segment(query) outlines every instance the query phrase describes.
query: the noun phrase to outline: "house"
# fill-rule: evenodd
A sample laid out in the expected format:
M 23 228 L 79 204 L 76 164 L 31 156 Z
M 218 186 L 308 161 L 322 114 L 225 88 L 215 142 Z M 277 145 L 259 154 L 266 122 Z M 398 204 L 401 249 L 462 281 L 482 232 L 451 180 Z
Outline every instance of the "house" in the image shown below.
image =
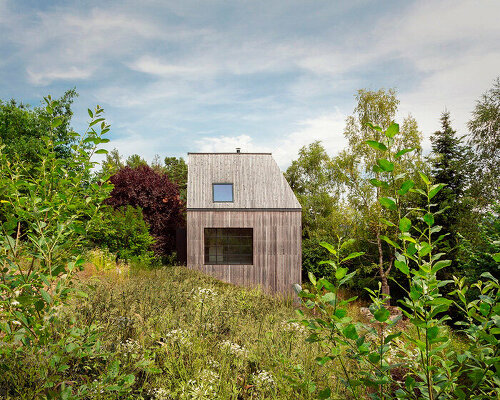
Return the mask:
M 247 286 L 259 286 L 269 292 L 290 293 L 295 283 L 301 283 L 301 207 L 271 153 L 241 153 L 238 148 L 236 153 L 188 153 L 187 230 L 187 266 L 204 272 L 226 282 Z

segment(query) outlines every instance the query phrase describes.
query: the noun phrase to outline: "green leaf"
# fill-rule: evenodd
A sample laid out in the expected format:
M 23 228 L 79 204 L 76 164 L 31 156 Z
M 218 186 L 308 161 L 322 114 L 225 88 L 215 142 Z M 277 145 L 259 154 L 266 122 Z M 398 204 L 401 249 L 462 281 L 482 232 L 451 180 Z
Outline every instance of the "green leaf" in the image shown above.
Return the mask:
M 47 293 L 44 289 L 40 289 L 40 293 L 45 302 L 49 304 L 52 302 L 52 299 L 49 293 Z
M 373 352 L 368 355 L 368 360 L 373 364 L 377 364 L 380 360 L 380 354 Z
M 397 205 L 395 201 L 392 197 L 382 197 L 379 199 L 379 203 L 384 207 L 390 210 L 394 210 L 393 211 L 397 210 Z
M 370 122 L 367 122 L 366 125 L 375 130 L 378 130 L 376 131 L 382 132 L 382 128 L 380 126 L 374 125 Z
M 447 267 L 447 266 L 451 265 L 451 260 L 440 260 L 435 263 L 432 268 L 431 273 L 434 274 L 436 273 L 443 268 Z
M 380 238 L 390 245 L 395 248 L 400 249 L 400 246 L 396 243 L 387 237 L 388 236 L 381 235 Z
M 396 268 L 402 272 L 403 274 L 408 275 L 409 273 L 409 269 L 408 265 L 404 262 L 402 261 L 396 260 L 395 263 Z
M 389 184 L 385 181 L 378 180 L 378 179 L 373 178 L 369 180 L 372 185 L 376 187 L 382 187 L 386 189 L 390 188 L 389 187 Z
M 500 253 L 496 253 L 492 254 L 493 259 L 497 262 L 500 262 Z
M 422 241 L 420 251 L 419 249 L 418 254 L 422 257 L 426 256 L 428 254 L 432 251 L 432 246 L 428 245 L 430 244 L 426 242 L 423 242 Z
M 445 184 L 439 183 L 441 184 L 437 184 L 433 185 L 429 191 L 429 199 L 431 199 L 436 195 L 438 194 L 440 190 L 446 186 Z
M 426 223 L 429 227 L 433 225 L 434 223 L 434 215 L 431 213 L 426 213 L 423 218 L 424 222 L 426 222 Z
M 410 179 L 406 181 L 402 184 L 401 189 L 397 190 L 398 194 L 403 195 L 407 193 L 408 191 L 414 187 L 414 181 Z
M 427 329 L 427 338 L 430 340 L 435 339 L 437 336 L 439 332 L 439 330 L 438 326 L 434 326 Z
M 332 254 L 335 255 L 337 254 L 337 250 L 330 244 L 326 242 L 320 242 L 319 244 L 326 249 Z
M 393 138 L 398 132 L 399 134 L 399 124 L 393 122 L 388 128 L 385 133 L 385 135 L 389 138 Z
M 406 217 L 403 217 L 399 222 L 399 227 L 401 232 L 407 232 L 410 230 L 411 226 L 411 220 Z
M 323 356 L 325 357 L 317 357 L 316 360 L 317 364 L 322 366 L 323 365 L 327 363 L 328 361 L 332 360 L 332 357 L 328 356 Z
M 386 159 L 378 159 L 377 162 L 378 165 L 383 171 L 388 172 L 392 172 L 394 168 L 394 164 L 389 161 Z
M 316 279 L 313 273 L 309 271 L 308 272 L 308 276 L 311 283 L 315 286 L 317 281 L 316 280 Z
M 100 149 L 96 151 L 95 154 L 108 154 L 108 151 L 104 149 Z
M 91 119 L 92 117 L 93 119 L 93 114 L 91 110 L 89 109 L 88 108 L 88 113 Z
M 419 174 L 422 180 L 426 185 L 430 185 L 430 183 L 431 183 L 429 179 L 424 173 L 420 172 L 419 173 Z
M 330 398 L 331 396 L 331 389 L 328 387 L 324 388 L 326 389 L 321 390 L 318 394 L 318 399 L 321 400 L 326 400 Z
M 386 344 L 393 340 L 394 339 L 400 336 L 401 336 L 402 332 L 398 332 L 387 336 L 384 340 L 384 344 Z
M 341 280 L 346 274 L 348 270 L 349 269 L 342 267 L 340 267 L 336 270 L 335 275 L 335 276 L 337 280 Z
M 382 307 L 380 308 L 374 312 L 374 316 L 377 321 L 382 322 L 386 322 L 390 315 L 390 311 L 383 307 Z
M 341 262 L 342 262 L 355 258 L 360 257 L 360 256 L 365 254 L 365 252 L 354 252 L 352 253 L 351 253 L 346 257 L 341 260 Z
M 55 128 L 61 125 L 62 123 L 63 122 L 61 117 L 56 117 L 51 123 L 51 127 L 54 128 Z
M 414 148 L 410 148 L 412 149 L 403 149 L 399 151 L 395 154 L 395 157 L 396 159 L 400 157 L 405 154 L 414 150 Z
M 349 339 L 353 340 L 357 340 L 358 338 L 359 337 L 357 333 L 356 328 L 353 324 L 349 324 L 348 326 L 344 328 L 343 333 L 344 336 Z
M 384 144 L 377 141 L 372 140 L 368 140 L 364 142 L 369 145 L 371 147 L 377 150 L 383 151 L 387 151 L 388 150 L 386 146 Z
M 386 220 L 388 219 L 380 218 L 380 222 L 390 227 L 395 227 L 396 225 L 390 221 Z

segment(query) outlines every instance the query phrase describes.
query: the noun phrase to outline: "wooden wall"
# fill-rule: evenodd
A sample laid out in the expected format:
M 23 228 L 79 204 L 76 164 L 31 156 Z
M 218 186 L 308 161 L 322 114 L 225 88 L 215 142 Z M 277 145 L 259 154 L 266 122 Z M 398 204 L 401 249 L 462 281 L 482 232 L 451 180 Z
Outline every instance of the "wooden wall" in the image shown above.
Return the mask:
M 200 270 L 218 279 L 238 285 L 251 286 L 259 286 L 268 292 L 289 293 L 293 290 L 292 284 L 301 283 L 301 214 L 300 209 L 291 211 L 277 210 L 223 210 L 187 210 L 187 267 Z M 227 228 L 253 228 L 253 265 L 204 265 L 204 228 Z

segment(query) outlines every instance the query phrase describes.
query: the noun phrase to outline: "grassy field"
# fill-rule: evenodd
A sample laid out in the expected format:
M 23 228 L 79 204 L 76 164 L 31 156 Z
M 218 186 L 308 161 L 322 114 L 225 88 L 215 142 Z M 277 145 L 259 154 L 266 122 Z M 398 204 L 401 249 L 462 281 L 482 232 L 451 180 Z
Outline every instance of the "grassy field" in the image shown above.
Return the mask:
M 330 371 L 318 367 L 315 361 L 315 346 L 304 342 L 308 332 L 300 325 L 290 321 L 295 317 L 293 304 L 264 294 L 259 291 L 240 288 L 219 281 L 182 267 L 169 267 L 155 271 L 142 271 L 129 276 L 113 273 L 83 278 L 81 283 L 90 294 L 87 300 L 75 302 L 70 312 L 81 326 L 98 325 L 103 333 L 103 348 L 113 353 L 124 372 L 135 374 L 134 395 L 158 399 L 272 399 L 315 398 L 314 382 L 323 382 L 334 379 Z
M 77 286 L 88 296 L 76 298 L 68 306 L 58 310 L 61 322 L 71 327 L 71 338 L 47 344 L 46 351 L 12 361 L 8 380 L 10 393 L 23 394 L 12 398 L 36 398 L 41 389 L 37 382 L 43 382 L 43 373 L 61 373 L 62 380 L 73 386 L 75 398 L 111 399 L 316 399 L 320 390 L 328 385 L 332 388 L 332 399 L 350 399 L 346 386 L 341 380 L 340 366 L 332 362 L 327 366 L 319 366 L 315 358 L 321 354 L 320 344 L 304 341 L 309 335 L 305 327 L 293 321 L 297 304 L 253 290 L 226 284 L 184 267 L 166 267 L 151 271 L 138 271 L 129 273 L 127 268 L 97 273 L 91 267 L 79 275 Z M 51 354 L 58 354 L 51 346 L 64 347 L 68 356 L 64 370 L 55 372 L 50 370 Z M 354 321 L 362 318 L 358 303 L 353 303 L 347 312 Z M 355 364 L 348 365 L 353 373 L 357 373 Z M 402 324 L 398 329 L 409 329 Z M 3 391 L 0 384 L 0 400 Z

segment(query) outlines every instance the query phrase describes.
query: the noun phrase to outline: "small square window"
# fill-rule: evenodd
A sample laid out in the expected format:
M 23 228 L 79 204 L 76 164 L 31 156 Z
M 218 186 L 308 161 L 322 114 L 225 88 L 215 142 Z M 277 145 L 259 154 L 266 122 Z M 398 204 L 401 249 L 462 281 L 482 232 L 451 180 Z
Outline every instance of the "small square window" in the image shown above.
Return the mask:
M 233 184 L 231 183 L 214 183 L 213 186 L 213 201 L 216 202 L 233 202 Z

